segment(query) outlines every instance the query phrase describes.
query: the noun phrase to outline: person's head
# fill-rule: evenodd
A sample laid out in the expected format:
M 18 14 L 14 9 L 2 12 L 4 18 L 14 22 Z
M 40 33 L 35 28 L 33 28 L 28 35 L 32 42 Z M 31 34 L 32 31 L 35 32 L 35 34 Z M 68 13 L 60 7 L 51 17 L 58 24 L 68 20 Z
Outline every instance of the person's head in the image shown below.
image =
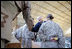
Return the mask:
M 37 16 L 37 20 L 40 22 L 43 21 L 42 17 L 40 16 L 38 18 Z
M 55 18 L 51 15 L 53 14 L 48 14 L 46 18 L 48 19 L 46 20 L 51 20 Z

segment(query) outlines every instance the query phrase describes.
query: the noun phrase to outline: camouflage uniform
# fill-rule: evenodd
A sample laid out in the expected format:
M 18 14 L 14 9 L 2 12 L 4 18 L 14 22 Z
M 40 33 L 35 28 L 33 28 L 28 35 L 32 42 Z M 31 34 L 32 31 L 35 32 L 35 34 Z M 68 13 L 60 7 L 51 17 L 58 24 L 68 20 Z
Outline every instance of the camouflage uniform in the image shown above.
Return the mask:
M 64 38 L 62 29 L 60 28 L 58 24 L 54 23 L 52 20 L 48 20 L 48 21 L 42 24 L 38 32 L 39 36 L 39 37 L 42 41 L 41 46 L 43 48 L 64 48 L 65 46 L 65 40 L 64 39 L 66 38 Z M 57 36 L 58 40 L 56 41 L 50 41 L 50 40 L 52 36 Z
M 26 26 L 28 25 L 25 25 L 23 30 L 21 31 L 25 33 L 22 33 L 22 41 L 22 45 L 24 42 L 23 41 L 25 41 L 25 49 L 26 48 L 32 48 L 32 40 L 30 39 L 34 38 L 34 32 L 29 31 L 28 27 Z M 24 39 L 25 40 L 23 40 L 23 39 Z
M 34 33 L 30 31 L 29 30 L 26 24 L 25 25 L 16 30 L 15 33 L 14 33 L 17 39 L 20 40 L 21 37 L 22 39 L 21 47 L 24 48 L 31 48 L 32 46 L 32 40 L 30 39 L 34 38 Z

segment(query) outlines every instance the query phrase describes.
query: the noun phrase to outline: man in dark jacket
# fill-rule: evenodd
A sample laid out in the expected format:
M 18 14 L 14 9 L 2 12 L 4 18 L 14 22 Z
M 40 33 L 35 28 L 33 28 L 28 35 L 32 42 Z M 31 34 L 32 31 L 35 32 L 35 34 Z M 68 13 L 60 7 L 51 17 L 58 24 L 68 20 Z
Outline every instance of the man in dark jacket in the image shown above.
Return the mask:
M 38 31 L 40 27 L 43 22 L 43 20 L 41 16 L 37 17 L 37 18 L 39 22 L 32 28 L 33 33 L 34 32 L 38 32 Z M 45 21 L 44 20 L 44 22 L 45 22 Z
M 37 33 L 39 29 L 43 22 L 46 22 L 44 21 L 43 20 L 41 16 L 40 16 L 38 17 L 37 18 L 39 22 L 32 28 L 33 33 L 34 31 L 35 33 L 35 40 L 37 36 Z

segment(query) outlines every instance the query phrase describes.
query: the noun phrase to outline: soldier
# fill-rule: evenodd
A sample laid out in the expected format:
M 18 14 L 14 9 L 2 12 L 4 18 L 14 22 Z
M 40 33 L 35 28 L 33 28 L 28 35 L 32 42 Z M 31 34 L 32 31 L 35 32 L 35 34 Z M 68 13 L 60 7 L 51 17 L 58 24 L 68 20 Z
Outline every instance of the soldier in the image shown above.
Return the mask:
M 63 32 L 59 25 L 52 21 L 52 20 L 54 17 L 50 14 L 48 14 L 47 19 L 47 21 L 41 25 L 41 26 L 38 32 L 39 33 L 39 37 L 42 41 L 41 46 L 41 48 L 64 48 L 65 46 L 65 40 L 63 34 Z
M 24 48 L 24 44 L 25 44 L 25 48 L 32 48 L 32 40 L 34 37 L 34 32 L 29 31 L 29 30 L 26 24 L 25 23 L 24 28 L 22 31 L 23 32 L 22 35 L 22 44 Z
M 15 35 L 16 39 L 20 41 L 21 37 L 22 38 L 21 47 L 24 48 L 32 48 L 32 38 L 34 38 L 34 33 L 30 31 L 29 30 L 26 24 L 25 25 L 21 27 L 12 33 Z

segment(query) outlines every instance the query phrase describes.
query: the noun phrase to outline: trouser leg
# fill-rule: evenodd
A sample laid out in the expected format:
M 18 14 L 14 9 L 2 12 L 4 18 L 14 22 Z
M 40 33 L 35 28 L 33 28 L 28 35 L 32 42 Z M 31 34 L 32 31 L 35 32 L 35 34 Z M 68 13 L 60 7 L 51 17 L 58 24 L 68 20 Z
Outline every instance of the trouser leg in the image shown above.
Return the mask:
M 25 39 L 22 39 L 21 46 L 21 48 L 24 48 L 25 44 Z
M 32 43 L 31 39 L 26 39 L 25 42 L 25 48 L 32 48 Z

